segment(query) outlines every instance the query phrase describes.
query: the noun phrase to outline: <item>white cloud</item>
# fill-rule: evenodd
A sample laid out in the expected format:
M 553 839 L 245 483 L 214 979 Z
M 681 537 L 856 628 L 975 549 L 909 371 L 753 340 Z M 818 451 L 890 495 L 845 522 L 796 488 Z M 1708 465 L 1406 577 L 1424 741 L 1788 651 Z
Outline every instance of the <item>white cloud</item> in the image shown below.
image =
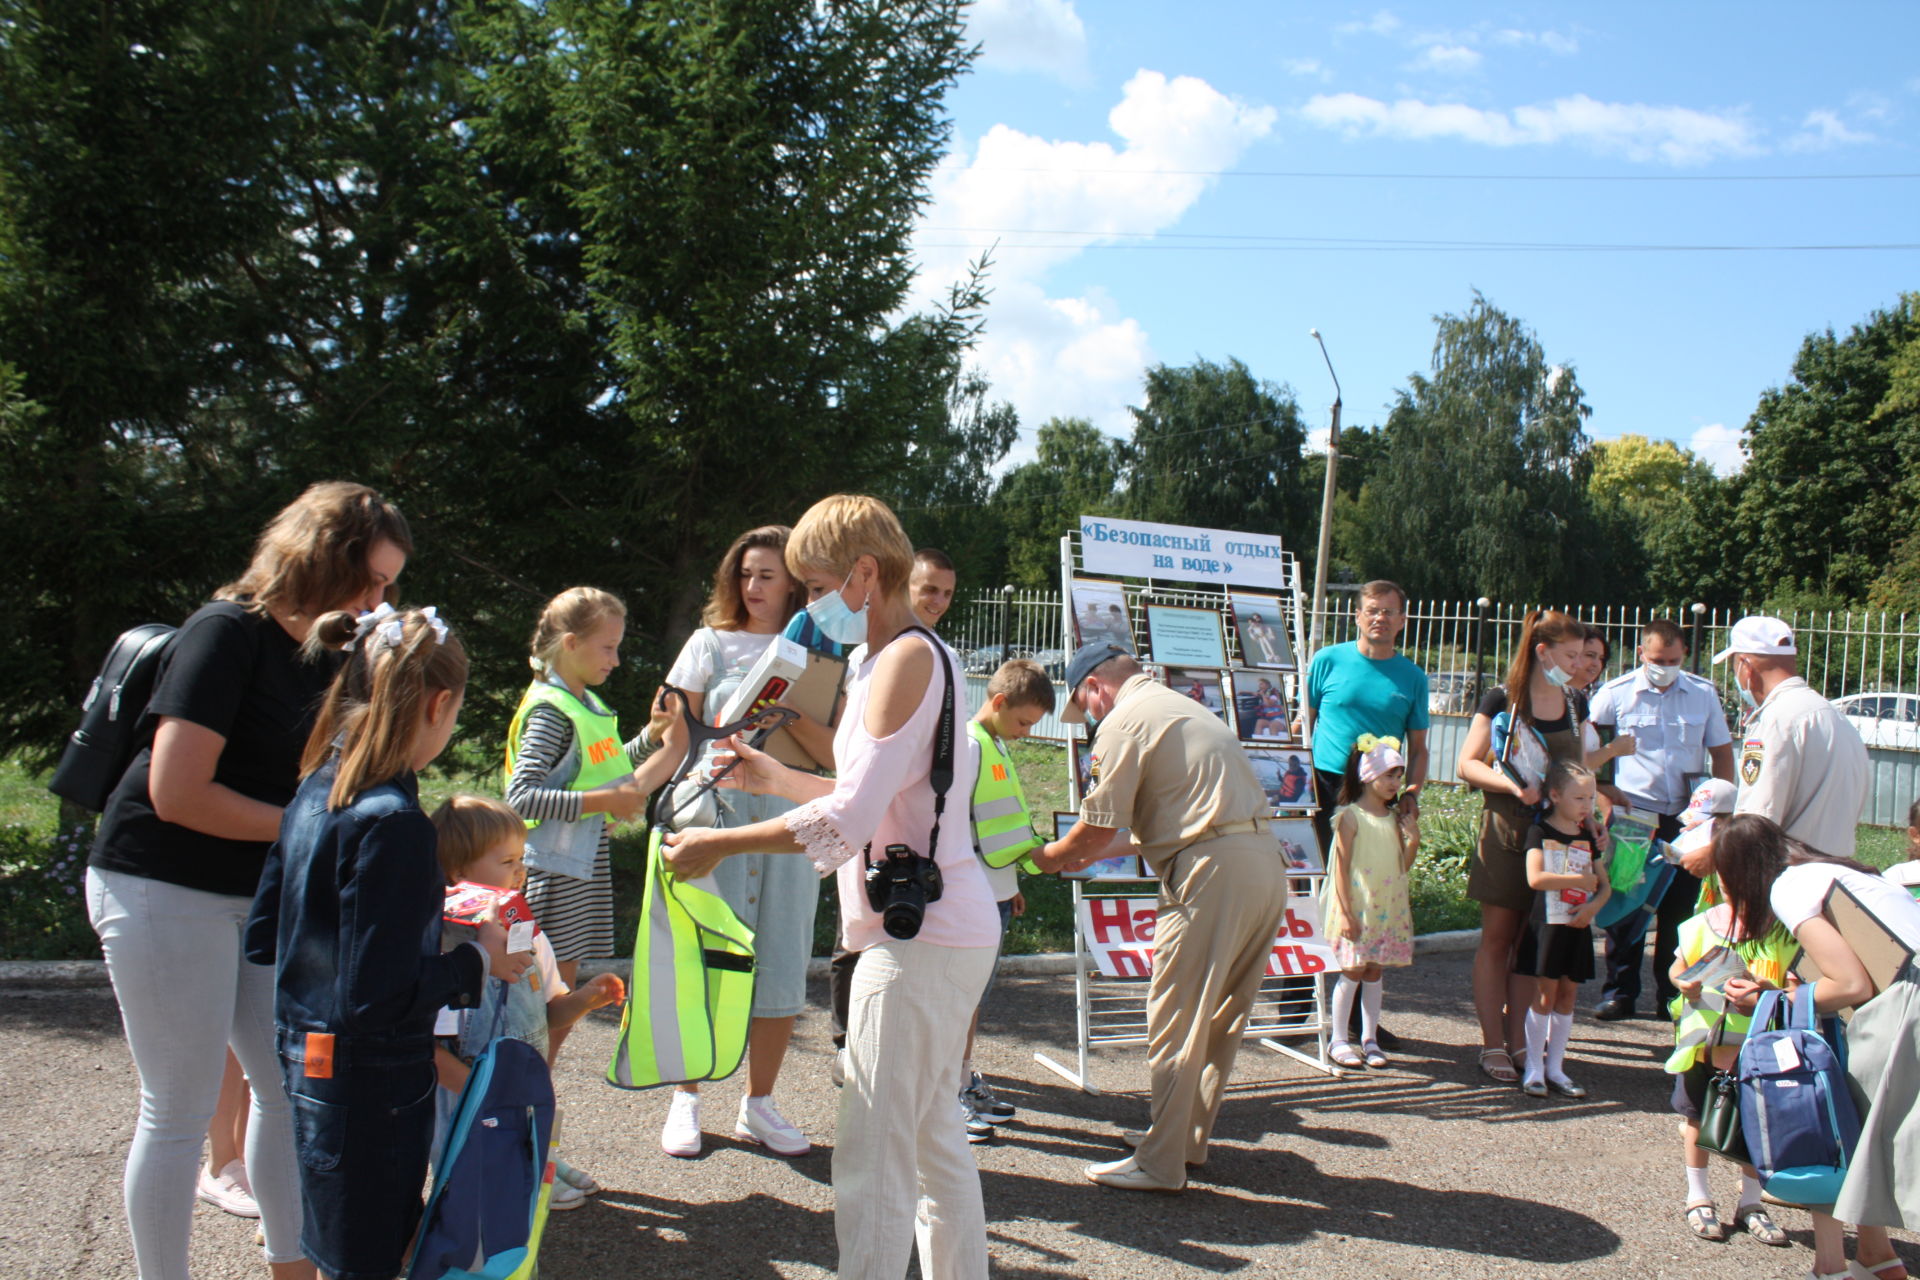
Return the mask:
M 1742 431 L 1716 422 L 1693 430 L 1686 447 L 1710 465 L 1716 473 L 1723 477 L 1730 476 L 1740 471 L 1744 466 L 1746 459 L 1742 446 Z
M 1450 74 L 1462 74 L 1477 71 L 1483 59 L 1479 52 L 1462 44 L 1437 43 L 1428 45 L 1410 65 L 1415 70 L 1430 70 Z
M 977 0 L 967 11 L 967 35 L 981 44 L 980 67 L 987 69 L 1040 72 L 1073 84 L 1083 83 L 1088 76 L 1086 31 L 1072 0 Z
M 1319 60 L 1312 58 L 1294 58 L 1282 60 L 1281 66 L 1289 74 L 1297 77 L 1318 79 L 1324 82 L 1331 82 L 1334 77 L 1332 70 L 1324 66 Z
M 1515 29 L 1502 29 L 1493 32 L 1491 38 L 1495 43 L 1516 47 L 1537 47 L 1547 52 L 1562 56 L 1569 56 L 1579 51 L 1578 39 L 1570 35 L 1550 30 L 1537 32 Z
M 952 153 L 931 181 L 933 198 L 917 234 L 922 268 L 917 285 L 920 306 L 941 295 L 971 260 L 993 250 L 992 295 L 977 359 L 994 386 L 993 395 L 1014 404 L 1029 429 L 1055 414 L 1085 416 L 1111 432 L 1129 428 L 1124 406 L 1138 400 L 1141 372 L 1153 355 L 1146 330 L 1097 288 L 1069 298 L 1051 296 L 1045 286 L 1046 272 L 1090 246 L 1163 230 L 1175 224 L 1250 145 L 1270 134 L 1278 113 L 1229 98 L 1202 80 L 1141 69 L 1127 82 L 1107 121 L 1120 142 L 1049 140 L 996 124 L 968 154 Z
M 1799 152 L 1827 150 L 1838 146 L 1853 145 L 1877 141 L 1875 134 L 1849 128 L 1834 110 L 1817 109 L 1809 112 L 1803 121 L 1800 129 L 1786 140 L 1784 145 L 1787 150 Z
M 1313 96 L 1299 112 L 1310 123 L 1355 137 L 1368 136 L 1421 140 L 1447 138 L 1496 147 L 1574 144 L 1602 154 L 1620 154 L 1637 161 L 1658 159 L 1674 165 L 1698 164 L 1720 156 L 1753 154 L 1762 150 L 1754 131 L 1741 113 L 1707 112 L 1683 107 L 1601 102 L 1581 94 L 1502 112 L 1453 103 L 1431 103 L 1409 98 L 1390 103 L 1351 93 Z
M 1352 34 L 1367 33 L 1382 36 L 1388 36 L 1399 30 L 1401 22 L 1391 11 L 1381 10 L 1365 21 L 1355 21 L 1342 24 L 1335 28 L 1336 32 L 1342 34 Z

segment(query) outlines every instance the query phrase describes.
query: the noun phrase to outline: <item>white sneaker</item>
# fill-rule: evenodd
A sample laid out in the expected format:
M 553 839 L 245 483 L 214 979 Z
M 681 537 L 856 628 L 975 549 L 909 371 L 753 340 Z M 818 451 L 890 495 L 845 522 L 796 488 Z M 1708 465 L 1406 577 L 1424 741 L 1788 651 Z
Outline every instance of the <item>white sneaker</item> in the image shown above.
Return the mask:
M 702 1148 L 702 1136 L 699 1118 L 700 1099 L 698 1094 L 674 1090 L 670 1110 L 661 1133 L 661 1147 L 666 1154 L 685 1158 L 699 1155 Z
M 994 1126 L 978 1116 L 963 1094 L 958 1100 L 959 1111 L 967 1141 L 971 1144 L 981 1144 L 991 1141 L 995 1136 Z
M 844 1087 L 848 1071 L 849 1058 L 847 1049 L 843 1047 L 836 1050 L 830 1065 L 830 1077 L 835 1087 Z
M 811 1151 L 811 1144 L 804 1134 L 792 1125 L 775 1109 L 769 1097 L 747 1097 L 742 1099 L 735 1129 L 735 1139 L 759 1144 L 778 1155 L 794 1157 L 806 1155 Z
M 556 1169 L 556 1178 L 588 1195 L 596 1194 L 602 1190 L 601 1184 L 588 1173 L 571 1165 L 564 1160 L 556 1158 L 554 1162 Z
M 206 1165 L 201 1167 L 197 1184 L 197 1193 L 199 1198 L 232 1215 L 253 1219 L 260 1218 L 260 1211 L 250 1189 L 243 1160 L 231 1160 L 216 1176 Z
M 588 1196 L 585 1191 L 561 1179 L 555 1174 L 549 1199 L 549 1210 L 554 1211 L 565 1211 L 579 1208 L 587 1203 Z

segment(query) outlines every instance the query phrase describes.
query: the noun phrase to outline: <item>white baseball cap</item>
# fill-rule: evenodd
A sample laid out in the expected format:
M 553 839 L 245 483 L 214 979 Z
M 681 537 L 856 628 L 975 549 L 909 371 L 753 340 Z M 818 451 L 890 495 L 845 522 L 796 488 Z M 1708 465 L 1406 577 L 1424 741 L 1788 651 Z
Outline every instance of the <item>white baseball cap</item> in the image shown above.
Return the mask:
M 1754 615 L 1740 619 L 1731 629 L 1728 646 L 1712 658 L 1713 664 L 1719 664 L 1735 653 L 1758 655 L 1796 655 L 1797 651 L 1793 629 L 1781 619 L 1764 615 Z

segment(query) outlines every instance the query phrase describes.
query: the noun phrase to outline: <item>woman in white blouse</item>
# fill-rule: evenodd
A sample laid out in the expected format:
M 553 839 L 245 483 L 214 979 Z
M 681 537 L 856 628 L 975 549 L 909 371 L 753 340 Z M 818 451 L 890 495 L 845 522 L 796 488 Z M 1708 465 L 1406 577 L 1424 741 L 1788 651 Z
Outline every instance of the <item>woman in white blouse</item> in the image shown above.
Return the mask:
M 935 843 L 935 797 L 930 778 L 945 692 L 951 691 L 955 732 L 966 707 L 957 656 L 916 624 L 906 591 L 914 552 L 892 511 L 873 498 L 840 494 L 815 504 L 795 527 L 786 547 L 786 565 L 808 590 L 814 621 L 831 640 L 868 647 L 853 677 L 833 746 L 839 774 L 831 780 L 789 769 L 756 750 L 738 745 L 741 762 L 727 784 L 793 800 L 799 807 L 768 821 L 731 829 L 692 829 L 666 837 L 669 861 L 680 876 L 699 876 L 734 854 L 774 852 L 808 856 L 823 875 L 837 870 L 843 946 L 859 954 L 848 1029 L 849 1068 L 841 1099 L 833 1165 L 841 1280 L 901 1280 L 918 1236 L 921 1271 L 931 1280 L 980 1280 L 987 1275 L 985 1224 L 978 1175 L 955 1101 L 966 1028 L 989 975 L 1000 933 L 997 909 L 982 866 L 972 852 L 967 813 L 976 770 L 959 740 L 953 743 L 953 776 Z M 894 845 L 934 856 L 945 884 L 914 937 L 892 937 L 866 896 L 864 852 Z
M 1886 1228 L 1920 1228 L 1920 1166 L 1911 1155 L 1920 1144 L 1920 982 L 1912 959 L 1879 994 L 1857 952 L 1823 912 L 1829 893 L 1843 886 L 1912 952 L 1920 952 L 1920 903 L 1858 862 L 1825 855 L 1788 836 L 1778 824 L 1760 815 L 1744 814 L 1716 821 L 1712 851 L 1714 869 L 1745 937 L 1760 937 L 1777 924 L 1791 934 L 1822 974 L 1814 988 L 1816 1011 L 1823 1016 L 1854 1008 L 1847 1030 L 1847 1072 L 1862 1110 L 1863 1127 L 1838 1198 L 1829 1213 L 1813 1208 L 1815 1259 L 1813 1280 L 1842 1280 L 1850 1274 L 1844 1251 L 1843 1221 L 1857 1224 L 1857 1266 L 1879 1280 L 1903 1280 L 1907 1273 L 1892 1247 Z M 1724 988 L 1730 1004 L 1750 1013 L 1763 984 L 1735 977 Z

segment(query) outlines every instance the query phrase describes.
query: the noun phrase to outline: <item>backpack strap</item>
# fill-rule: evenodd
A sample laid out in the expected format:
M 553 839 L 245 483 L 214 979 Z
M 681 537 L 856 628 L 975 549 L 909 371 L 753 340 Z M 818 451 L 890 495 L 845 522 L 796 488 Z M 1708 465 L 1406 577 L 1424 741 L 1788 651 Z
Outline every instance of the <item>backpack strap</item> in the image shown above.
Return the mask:
M 1787 1028 L 1818 1033 L 1818 1018 L 1815 1000 L 1817 981 L 1805 984 L 1788 1002 Z
M 1774 1029 L 1782 994 L 1778 989 L 1769 989 L 1762 992 L 1756 1005 L 1749 1028 L 1749 1038 L 1762 1032 Z

